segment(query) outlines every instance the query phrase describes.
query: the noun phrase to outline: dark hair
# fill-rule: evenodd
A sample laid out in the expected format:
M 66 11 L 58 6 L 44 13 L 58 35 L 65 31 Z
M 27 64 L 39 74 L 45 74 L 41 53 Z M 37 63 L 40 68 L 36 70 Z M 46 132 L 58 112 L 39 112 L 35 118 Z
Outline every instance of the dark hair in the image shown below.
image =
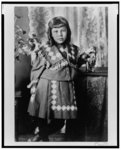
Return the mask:
M 68 22 L 64 17 L 58 16 L 59 17 L 55 17 L 49 21 L 48 26 L 48 32 L 47 30 L 48 38 L 48 44 L 52 45 L 51 46 L 55 44 L 55 42 L 52 36 L 52 32 L 51 32 L 53 28 L 58 28 L 64 26 L 67 28 L 67 37 L 64 43 L 67 44 L 69 44 L 71 40 L 71 32 Z

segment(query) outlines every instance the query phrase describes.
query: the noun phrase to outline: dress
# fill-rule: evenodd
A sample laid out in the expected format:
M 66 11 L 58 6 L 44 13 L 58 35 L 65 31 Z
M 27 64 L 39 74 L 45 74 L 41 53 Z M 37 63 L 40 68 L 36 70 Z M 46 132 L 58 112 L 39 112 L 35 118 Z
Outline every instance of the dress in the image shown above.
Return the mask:
M 34 87 L 34 91 L 31 97 L 28 109 L 29 114 L 40 118 L 46 118 L 67 119 L 75 119 L 77 116 L 77 108 L 75 92 L 74 83 L 74 78 L 76 74 L 76 69 L 78 61 L 80 54 L 78 47 L 72 44 L 69 45 L 65 47 L 67 48 L 58 48 L 54 45 L 55 46 L 50 47 L 47 45 L 45 45 L 42 51 L 44 51 L 44 56 L 42 55 L 40 56 L 38 55 L 32 69 L 31 74 L 31 81 L 37 81 L 36 87 L 35 85 Z M 49 62 L 50 66 L 51 67 L 47 67 L 47 62 Z

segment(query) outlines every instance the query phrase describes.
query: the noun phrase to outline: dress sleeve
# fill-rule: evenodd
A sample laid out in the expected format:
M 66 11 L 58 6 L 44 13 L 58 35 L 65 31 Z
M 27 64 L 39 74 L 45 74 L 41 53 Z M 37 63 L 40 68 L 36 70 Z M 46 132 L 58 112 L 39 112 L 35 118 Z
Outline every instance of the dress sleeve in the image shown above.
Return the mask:
M 32 70 L 37 70 L 42 66 L 46 64 L 46 60 L 42 55 L 34 54 L 36 55 L 34 60 L 32 60 Z
M 33 80 L 37 80 L 41 75 L 46 67 L 46 63 L 47 63 L 46 59 L 41 55 L 36 54 L 36 58 L 35 59 L 32 63 L 31 77 L 31 82 Z

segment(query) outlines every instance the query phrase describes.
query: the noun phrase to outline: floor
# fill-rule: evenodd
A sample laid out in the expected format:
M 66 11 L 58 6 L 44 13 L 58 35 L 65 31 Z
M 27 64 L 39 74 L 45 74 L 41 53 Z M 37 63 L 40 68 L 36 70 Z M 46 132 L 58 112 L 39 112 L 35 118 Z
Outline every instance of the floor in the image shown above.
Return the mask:
M 49 141 L 54 141 L 52 142 L 58 141 L 56 142 L 67 141 L 95 141 L 93 142 L 100 141 L 107 141 L 107 121 L 104 121 L 104 125 L 101 131 L 100 130 L 101 134 L 99 133 L 94 133 L 94 129 L 95 129 L 94 127 L 90 128 L 91 129 L 84 127 L 86 126 L 80 126 L 81 124 L 76 123 L 76 126 L 73 128 L 77 128 L 76 133 L 80 132 L 79 133 L 78 136 L 73 138 L 67 137 L 69 138 L 65 140 L 65 130 L 61 130 L 61 133 L 59 130 L 58 132 L 54 134 L 49 136 Z M 21 118 L 19 115 L 19 119 L 16 119 L 16 131 L 20 131 L 19 132 L 15 132 L 16 134 L 16 141 L 19 142 L 26 141 L 33 136 L 33 131 L 35 131 L 35 126 L 32 125 L 33 123 L 29 117 L 24 115 L 24 117 L 22 116 Z M 99 128 L 97 128 L 96 131 L 98 131 L 97 129 Z M 78 125 L 78 129 L 77 127 Z
M 88 133 L 84 135 L 81 136 L 81 135 L 75 138 L 71 138 L 65 139 L 65 133 L 62 133 L 58 132 L 49 136 L 49 141 L 52 142 L 60 142 L 65 141 L 63 142 L 68 141 L 78 141 L 76 142 L 81 141 L 85 141 L 89 142 L 87 141 L 91 142 L 90 141 L 94 142 L 101 141 L 107 141 L 107 132 L 104 132 L 102 135 L 102 136 L 90 134 Z M 19 135 L 16 141 L 21 142 L 25 141 L 27 142 L 29 138 L 30 138 L 34 135 L 33 134 L 27 133 L 25 134 L 19 134 Z

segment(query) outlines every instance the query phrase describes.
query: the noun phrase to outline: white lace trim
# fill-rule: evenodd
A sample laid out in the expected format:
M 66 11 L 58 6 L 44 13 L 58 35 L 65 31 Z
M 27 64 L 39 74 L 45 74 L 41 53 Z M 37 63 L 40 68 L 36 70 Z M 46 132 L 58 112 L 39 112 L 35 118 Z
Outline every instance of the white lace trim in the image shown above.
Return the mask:
M 67 105 L 69 106 L 62 105 L 64 106 L 56 105 L 58 106 L 53 105 L 52 108 L 52 110 L 56 110 L 61 111 L 59 110 L 66 111 L 70 111 L 71 110 L 72 111 L 77 110 L 77 106 L 71 105 L 72 106 Z

